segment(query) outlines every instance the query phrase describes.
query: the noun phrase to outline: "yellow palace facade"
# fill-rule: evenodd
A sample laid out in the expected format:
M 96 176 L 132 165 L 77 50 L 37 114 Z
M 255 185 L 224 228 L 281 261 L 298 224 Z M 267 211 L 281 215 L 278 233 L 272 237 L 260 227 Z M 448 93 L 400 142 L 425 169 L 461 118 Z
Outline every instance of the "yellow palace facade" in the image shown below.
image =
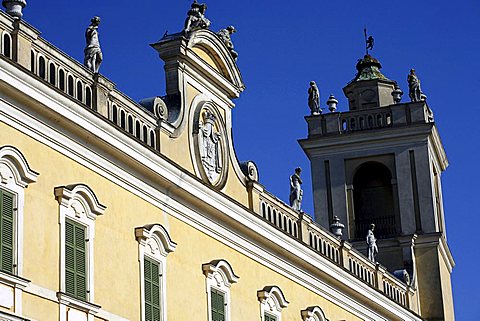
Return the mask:
M 370 261 L 347 240 L 340 239 L 305 214 L 294 210 L 266 190 L 258 181 L 258 173 L 254 162 L 240 162 L 236 159 L 231 134 L 231 110 L 244 87 L 237 65 L 224 43 L 210 30 L 201 28 L 186 34 L 168 35 L 153 46 L 164 62 L 167 82 L 166 96 L 147 99 L 138 104 L 116 89 L 114 83 L 99 74 L 95 74 L 41 37 L 36 28 L 1 11 L 0 16 L 0 182 L 1 231 L 0 270 L 0 320 L 76 321 L 177 320 L 227 321 L 242 320 L 276 321 L 435 320 L 454 320 L 449 276 L 453 263 L 445 241 L 431 237 L 431 251 L 419 259 L 436 268 L 427 282 L 422 280 L 423 272 L 408 282 L 398 279 L 382 265 Z M 432 295 L 433 284 L 441 288 Z

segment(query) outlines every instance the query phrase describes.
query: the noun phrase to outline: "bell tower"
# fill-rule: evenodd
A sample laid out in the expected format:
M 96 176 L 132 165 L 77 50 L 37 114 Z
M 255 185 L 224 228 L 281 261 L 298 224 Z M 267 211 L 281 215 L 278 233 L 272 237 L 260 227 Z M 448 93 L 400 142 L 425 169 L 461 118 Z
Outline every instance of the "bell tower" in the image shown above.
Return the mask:
M 450 276 L 454 263 L 447 244 L 442 201 L 441 174 L 449 164 L 435 124 L 433 114 L 423 96 L 419 101 L 401 103 L 402 92 L 395 81 L 390 80 L 382 74 L 380 61 L 368 54 L 356 64 L 357 76 L 342 89 L 349 101 L 348 112 L 333 112 L 305 117 L 308 125 L 308 138 L 299 141 L 311 163 L 315 219 L 321 225 L 327 228 L 333 223 L 333 217 L 337 216 L 345 226 L 343 238 L 349 240 L 360 252 L 367 253 L 366 235 L 370 224 L 374 223 L 379 253 L 376 260 L 390 271 L 402 276 L 402 281 L 408 282 L 419 291 L 421 315 L 427 320 L 454 320 L 453 305 Z M 406 270 L 409 277 L 403 277 L 402 270 Z

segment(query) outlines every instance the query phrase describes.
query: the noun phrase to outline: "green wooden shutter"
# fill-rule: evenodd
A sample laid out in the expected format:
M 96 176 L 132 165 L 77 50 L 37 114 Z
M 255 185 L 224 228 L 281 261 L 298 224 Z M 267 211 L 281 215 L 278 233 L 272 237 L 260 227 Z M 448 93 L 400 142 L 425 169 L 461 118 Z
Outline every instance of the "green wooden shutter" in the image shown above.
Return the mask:
M 66 293 L 78 299 L 87 300 L 87 278 L 86 245 L 86 227 L 66 218 L 65 229 L 65 267 Z
M 264 317 L 264 321 L 276 321 L 276 317 L 269 314 L 265 313 Z
M 212 321 L 225 321 L 225 297 L 223 293 L 217 290 L 212 288 L 211 291 L 211 307 Z
M 159 263 L 146 257 L 144 259 L 144 280 L 145 302 L 145 321 L 160 321 L 160 271 L 160 267 Z
M 14 198 L 13 194 L 7 192 L 3 190 L 0 190 L 0 270 L 5 272 L 12 273 L 14 272 L 13 260 L 14 254 L 14 213 L 13 204 Z

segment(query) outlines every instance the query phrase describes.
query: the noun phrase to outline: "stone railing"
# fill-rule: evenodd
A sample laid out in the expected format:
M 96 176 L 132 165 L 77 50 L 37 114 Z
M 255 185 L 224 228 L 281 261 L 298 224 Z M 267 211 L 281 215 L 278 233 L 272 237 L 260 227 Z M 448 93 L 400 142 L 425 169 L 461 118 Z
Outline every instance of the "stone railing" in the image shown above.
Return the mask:
M 431 111 L 425 102 L 419 102 L 415 103 L 406 103 L 356 111 L 342 112 L 335 112 L 305 117 L 307 118 L 309 137 L 314 136 L 319 136 L 341 134 L 359 131 L 376 129 L 388 127 L 395 127 L 404 126 L 417 123 L 428 123 L 433 121 L 433 116 Z
M 134 138 L 154 149 L 159 149 L 158 143 L 159 117 L 122 93 L 115 88 L 115 84 L 101 75 L 95 74 L 77 61 L 39 36 L 39 32 L 23 21 L 15 21 L 4 13 L 0 11 L 0 54 L 12 60 L 31 72 L 40 80 L 44 82 L 57 91 L 67 96 L 85 108 L 95 111 L 109 120 Z
M 336 237 L 330 232 L 313 221 L 311 217 L 304 213 L 296 211 L 273 195 L 262 188 L 259 184 L 255 184 L 256 186 L 250 190 L 258 192 L 258 206 L 251 206 L 255 213 L 276 228 L 281 230 L 292 237 L 303 243 L 317 253 L 341 268 L 347 271 L 352 275 L 371 287 L 378 290 L 388 297 L 404 307 L 412 309 L 410 302 L 415 293 L 408 285 L 398 279 L 381 265 L 370 261 L 366 256 L 357 250 L 349 243 Z
M 266 220 L 277 227 L 293 237 L 298 238 L 299 236 L 299 227 L 298 223 L 300 219 L 300 216 L 298 212 L 294 211 L 286 204 L 271 194 L 265 191 L 260 197 L 260 215 Z
M 409 300 L 410 302 L 409 296 L 410 296 L 409 292 L 411 292 L 410 288 L 405 286 L 405 284 L 395 278 L 388 277 L 384 273 L 382 280 L 383 293 L 387 296 L 403 306 L 409 306 Z
M 308 234 L 308 245 L 323 256 L 340 265 L 341 260 L 340 253 L 341 247 L 341 243 L 339 239 L 334 236 L 330 233 L 326 231 L 320 226 L 313 223 L 307 224 Z

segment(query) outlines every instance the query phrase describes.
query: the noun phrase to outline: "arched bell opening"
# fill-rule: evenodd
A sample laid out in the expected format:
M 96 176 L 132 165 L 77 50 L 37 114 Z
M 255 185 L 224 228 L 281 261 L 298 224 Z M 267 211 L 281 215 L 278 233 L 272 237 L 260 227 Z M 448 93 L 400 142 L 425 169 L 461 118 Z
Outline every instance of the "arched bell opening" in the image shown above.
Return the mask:
M 370 224 L 375 224 L 375 236 L 378 238 L 387 238 L 395 235 L 397 231 L 397 226 L 399 220 L 396 217 L 396 207 L 394 194 L 396 190 L 394 186 L 391 171 L 383 164 L 376 162 L 367 162 L 359 167 L 354 176 L 353 181 L 353 190 L 354 210 L 355 238 L 360 239 L 366 236 Z

